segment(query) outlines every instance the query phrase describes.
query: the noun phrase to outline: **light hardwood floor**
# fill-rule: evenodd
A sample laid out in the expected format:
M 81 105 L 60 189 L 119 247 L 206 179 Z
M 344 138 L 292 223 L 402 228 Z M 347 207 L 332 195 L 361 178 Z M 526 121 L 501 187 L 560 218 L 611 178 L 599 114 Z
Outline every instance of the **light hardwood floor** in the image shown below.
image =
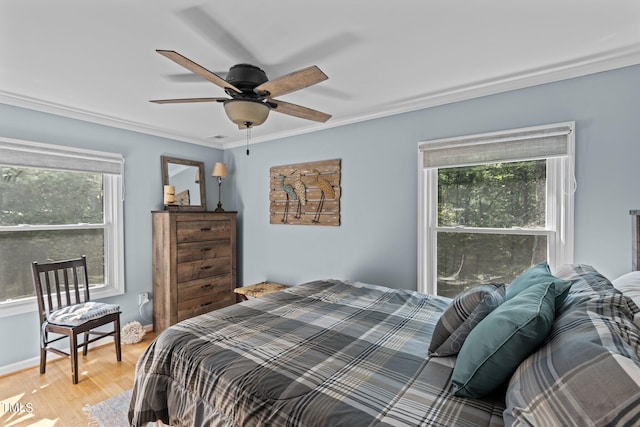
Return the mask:
M 48 426 L 64 427 L 87 426 L 90 421 L 82 409 L 85 405 L 91 405 L 132 388 L 136 362 L 155 336 L 154 332 L 148 332 L 140 343 L 129 345 L 122 345 L 122 361 L 117 363 L 113 343 L 90 348 L 86 358 L 79 354 L 79 384 L 72 385 L 70 361 L 67 357 L 48 362 L 45 374 L 40 375 L 38 366 L 15 373 L 0 377 L 0 425 L 5 427 Z

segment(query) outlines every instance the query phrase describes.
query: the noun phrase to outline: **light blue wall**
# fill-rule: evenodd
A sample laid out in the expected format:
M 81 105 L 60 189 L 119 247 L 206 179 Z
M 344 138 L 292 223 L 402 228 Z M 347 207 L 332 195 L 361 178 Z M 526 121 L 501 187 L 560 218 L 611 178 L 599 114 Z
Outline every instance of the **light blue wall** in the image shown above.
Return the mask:
M 341 278 L 416 290 L 417 276 L 417 147 L 418 141 L 568 121 L 576 121 L 576 176 L 578 188 L 575 197 L 575 260 L 592 265 L 611 278 L 629 271 L 631 263 L 630 209 L 640 209 L 640 166 L 640 121 L 637 116 L 640 109 L 640 66 L 627 68 L 365 122 L 253 146 L 247 158 L 244 148 L 225 150 L 225 160 L 230 167 L 233 199 L 228 201 L 239 210 L 239 283 L 244 285 L 264 280 L 293 284 L 324 278 Z M 268 177 L 271 166 L 336 158 L 342 159 L 341 225 L 336 227 L 269 225 Z
M 640 157 L 640 121 L 637 116 L 640 105 L 640 66 L 627 68 L 327 130 L 252 146 L 248 157 L 243 148 L 220 151 L 12 107 L 0 105 L 0 136 L 122 153 L 126 159 L 125 246 L 127 295 L 112 300 L 122 305 L 124 322 L 137 319 L 137 293 L 151 290 L 151 238 L 150 211 L 161 208 L 162 198 L 159 156 L 164 155 L 193 159 L 205 159 L 205 171 L 224 158 L 231 176 L 223 181 L 223 205 L 225 210 L 239 210 L 239 285 L 266 280 L 295 284 L 322 278 L 350 279 L 415 290 L 417 273 L 417 143 L 423 140 L 576 120 L 576 261 L 592 264 L 607 276 L 614 277 L 630 270 L 630 209 L 640 209 L 640 169 L 637 164 Z M 269 167 L 280 165 L 337 158 L 342 160 L 342 220 L 340 227 L 269 225 Z M 13 344 L 0 353 L 0 367 L 34 357 L 37 353 L 36 315 L 30 314 L 0 319 L 0 341 Z M 212 210 L 217 202 L 216 184 L 207 178 L 207 200 Z
M 125 295 L 111 298 L 105 301 L 121 304 L 123 324 L 130 321 L 137 320 L 145 324 L 151 323 L 151 307 L 143 313 L 147 319 L 141 319 L 138 310 L 138 293 L 152 291 L 151 270 L 151 210 L 162 210 L 163 194 L 160 156 L 164 155 L 200 161 L 204 160 L 206 171 L 211 171 L 215 162 L 222 160 L 223 154 L 220 150 L 151 136 L 0 104 L 0 136 L 4 137 L 118 153 L 125 156 L 125 201 L 124 205 L 125 263 Z M 7 343 L 0 353 L 0 368 L 38 356 L 38 329 L 37 314 L 33 312 L 16 316 L 0 318 L 0 342 Z M 212 210 L 217 202 L 216 185 L 212 177 L 206 175 L 207 206 Z M 25 268 L 29 268 L 30 260 L 25 260 Z

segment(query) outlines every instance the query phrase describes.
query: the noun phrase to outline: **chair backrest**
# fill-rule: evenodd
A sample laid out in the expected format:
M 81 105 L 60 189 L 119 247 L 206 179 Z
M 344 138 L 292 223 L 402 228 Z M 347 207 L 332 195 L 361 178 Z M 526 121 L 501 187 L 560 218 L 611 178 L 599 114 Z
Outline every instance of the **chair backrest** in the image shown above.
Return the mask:
M 49 313 L 64 307 L 85 302 L 90 300 L 89 293 L 89 287 L 86 260 L 84 254 L 81 258 L 43 263 L 33 262 L 32 265 L 34 284 L 37 298 L 41 323 L 44 321 Z

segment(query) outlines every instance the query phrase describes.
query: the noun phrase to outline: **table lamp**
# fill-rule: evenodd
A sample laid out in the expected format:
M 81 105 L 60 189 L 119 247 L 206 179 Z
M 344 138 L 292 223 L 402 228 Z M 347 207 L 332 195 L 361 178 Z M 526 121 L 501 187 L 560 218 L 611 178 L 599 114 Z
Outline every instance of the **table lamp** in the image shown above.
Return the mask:
M 217 178 L 218 188 L 218 197 L 219 201 L 218 202 L 217 207 L 213 212 L 224 212 L 221 202 L 221 187 L 222 179 L 228 176 L 226 165 L 222 162 L 216 162 L 214 168 L 212 172 L 212 176 Z

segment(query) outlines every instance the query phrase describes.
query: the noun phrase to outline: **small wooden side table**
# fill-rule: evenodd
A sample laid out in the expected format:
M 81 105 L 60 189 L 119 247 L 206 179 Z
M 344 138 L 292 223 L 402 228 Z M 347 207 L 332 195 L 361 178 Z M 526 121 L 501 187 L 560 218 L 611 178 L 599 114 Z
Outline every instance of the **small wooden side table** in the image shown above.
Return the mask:
M 245 301 L 248 300 L 248 297 L 258 298 L 271 293 L 283 290 L 289 287 L 289 286 L 272 282 L 266 282 L 266 281 L 251 285 L 235 288 L 234 292 L 239 295 L 241 299 Z

